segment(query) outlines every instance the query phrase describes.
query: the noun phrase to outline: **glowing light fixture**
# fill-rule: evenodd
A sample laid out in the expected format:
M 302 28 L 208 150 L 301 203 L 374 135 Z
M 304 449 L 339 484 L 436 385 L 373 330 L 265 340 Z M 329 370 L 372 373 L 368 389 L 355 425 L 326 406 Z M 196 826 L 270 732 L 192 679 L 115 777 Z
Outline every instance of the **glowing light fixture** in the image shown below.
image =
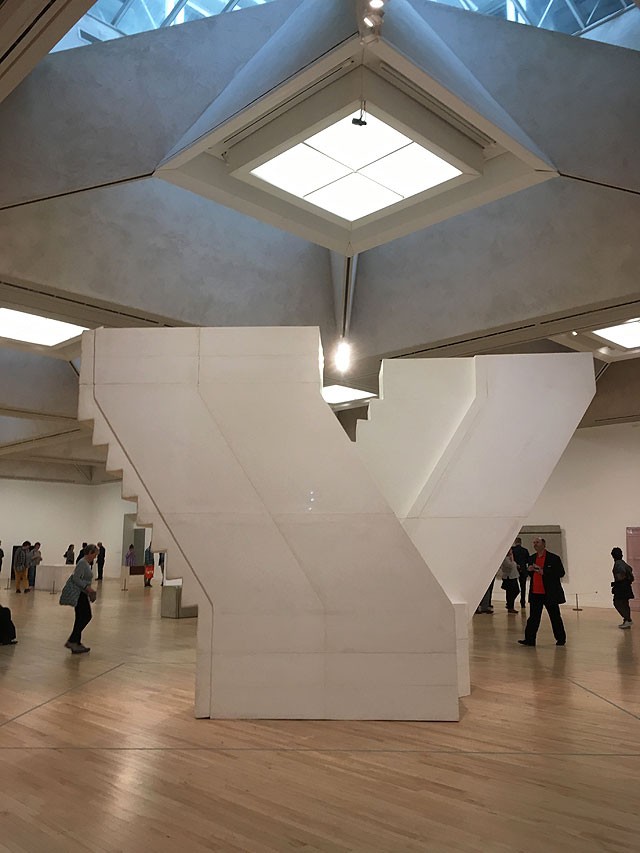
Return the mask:
M 369 4 L 370 8 L 377 10 L 382 8 L 384 5 L 384 0 L 370 0 Z
M 355 401 L 369 399 L 376 396 L 375 394 L 358 389 L 335 384 L 322 388 L 322 396 L 326 402 L 333 405 Z
M 341 341 L 337 348 L 335 358 L 335 368 L 341 372 L 345 372 L 349 369 L 351 360 L 351 349 L 349 344 L 345 341 Z
M 594 330 L 594 334 L 626 349 L 634 349 L 640 347 L 640 319 L 635 319 L 628 322 L 608 328 L 598 330 Z
M 353 222 L 459 176 L 463 172 L 379 119 L 367 113 L 365 122 L 353 125 L 353 119 L 360 119 L 361 111 L 357 111 L 252 170 L 255 177 L 348 221 Z
M 0 337 L 36 344 L 48 346 L 54 346 L 77 336 L 87 329 L 80 326 L 11 309 L 0 308 Z

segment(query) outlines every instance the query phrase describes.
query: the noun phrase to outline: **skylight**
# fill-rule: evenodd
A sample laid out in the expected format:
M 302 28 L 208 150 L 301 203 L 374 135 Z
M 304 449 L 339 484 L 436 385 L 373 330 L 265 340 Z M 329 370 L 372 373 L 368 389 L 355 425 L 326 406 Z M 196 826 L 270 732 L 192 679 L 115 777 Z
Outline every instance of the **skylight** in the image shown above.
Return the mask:
M 369 399 L 376 396 L 375 394 L 358 389 L 336 384 L 327 386 L 322 389 L 322 396 L 326 402 L 333 405 L 355 401 Z
M 640 319 L 634 319 L 626 323 L 598 330 L 594 330 L 594 334 L 626 349 L 634 349 L 640 347 Z
M 0 337 L 35 344 L 47 346 L 54 346 L 77 336 L 87 329 L 80 326 L 11 309 L 0 308 Z
M 364 117 L 365 125 L 353 124 L 362 118 L 359 110 L 253 170 L 251 175 L 348 221 L 353 222 L 461 175 L 460 170 L 382 121 L 368 114 Z

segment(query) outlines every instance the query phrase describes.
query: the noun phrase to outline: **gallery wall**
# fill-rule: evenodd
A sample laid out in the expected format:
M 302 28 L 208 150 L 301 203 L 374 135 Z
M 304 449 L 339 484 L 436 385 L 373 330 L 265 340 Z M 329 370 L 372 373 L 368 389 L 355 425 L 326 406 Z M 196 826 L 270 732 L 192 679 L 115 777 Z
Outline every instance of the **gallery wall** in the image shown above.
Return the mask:
M 611 607 L 610 583 L 612 562 L 610 555 L 611 547 L 618 546 L 625 550 L 626 526 L 640 526 L 640 424 L 629 423 L 582 429 L 576 432 L 542 493 L 526 523 L 530 525 L 545 524 L 559 524 L 564 531 L 567 560 L 568 580 L 564 587 L 567 595 L 579 593 L 581 606 Z
M 43 563 L 63 564 L 63 554 L 72 541 L 76 546 L 76 554 L 83 541 L 102 541 L 107 551 L 105 569 L 107 576 L 120 577 L 123 517 L 125 513 L 135 511 L 135 504 L 120 499 L 120 482 L 96 486 L 14 480 L 0 480 L 0 537 L 5 554 L 0 583 L 6 580 L 12 546 L 26 540 L 42 542 Z

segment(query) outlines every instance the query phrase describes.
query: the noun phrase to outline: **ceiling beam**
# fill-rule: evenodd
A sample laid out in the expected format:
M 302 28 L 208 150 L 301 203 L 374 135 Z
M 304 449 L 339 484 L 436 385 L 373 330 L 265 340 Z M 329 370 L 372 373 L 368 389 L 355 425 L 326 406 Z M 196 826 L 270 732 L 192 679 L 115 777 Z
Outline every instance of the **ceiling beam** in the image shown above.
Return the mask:
M 71 440 L 86 436 L 86 430 L 78 426 L 73 428 L 65 429 L 35 438 L 20 441 L 10 442 L 0 445 L 0 456 L 9 456 L 36 449 L 53 446 L 66 443 Z

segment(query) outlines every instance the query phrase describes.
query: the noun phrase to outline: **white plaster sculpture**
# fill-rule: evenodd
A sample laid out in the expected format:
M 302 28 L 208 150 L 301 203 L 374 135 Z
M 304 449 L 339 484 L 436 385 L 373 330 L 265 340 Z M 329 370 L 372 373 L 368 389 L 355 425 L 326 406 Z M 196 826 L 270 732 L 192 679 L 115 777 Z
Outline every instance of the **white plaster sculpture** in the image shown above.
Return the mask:
M 368 421 L 358 421 L 356 445 L 359 455 L 456 609 L 457 641 L 460 696 L 469 692 L 467 623 L 577 427 L 596 390 L 591 354 L 551 354 L 489 356 L 454 359 L 408 359 L 384 360 L 381 370 L 380 399 L 371 402 Z
M 83 334 L 80 417 L 94 421 L 94 442 L 109 445 L 108 468 L 123 472 L 123 496 L 137 498 L 139 522 L 153 525 L 154 548 L 170 551 L 172 575 L 184 575 L 183 603 L 199 603 L 195 715 L 199 717 L 456 720 L 458 715 L 454 608 L 376 485 L 320 393 L 319 333 L 315 328 L 167 329 L 103 329 Z

